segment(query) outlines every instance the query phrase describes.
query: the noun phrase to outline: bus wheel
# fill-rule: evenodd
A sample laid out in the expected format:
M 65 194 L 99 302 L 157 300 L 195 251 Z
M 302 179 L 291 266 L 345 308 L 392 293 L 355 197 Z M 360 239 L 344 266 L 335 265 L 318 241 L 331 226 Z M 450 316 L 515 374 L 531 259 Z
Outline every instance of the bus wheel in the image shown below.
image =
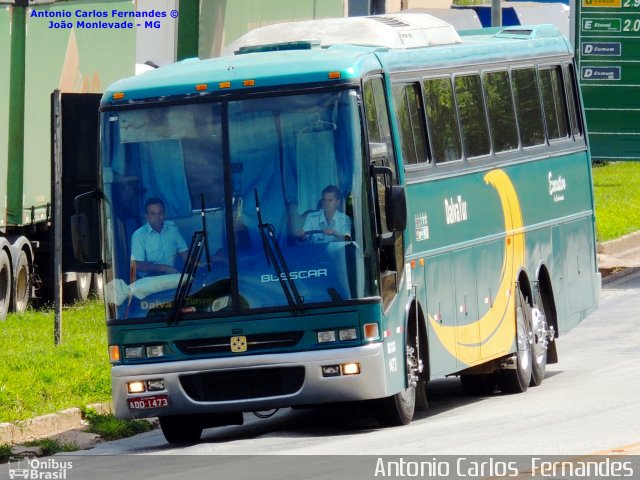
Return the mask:
M 547 360 L 547 352 L 549 341 L 549 331 L 544 313 L 536 306 L 532 310 L 532 361 L 532 373 L 530 386 L 537 386 L 541 384 L 545 376 Z
M 92 276 L 91 272 L 76 272 L 76 280 L 64 284 L 63 298 L 65 303 L 72 303 L 76 301 L 82 302 L 87 300 L 90 291 Z
M 14 281 L 13 310 L 18 313 L 23 313 L 26 311 L 30 298 L 31 284 L 29 260 L 25 251 L 21 250 L 18 256 L 16 267 L 16 275 Z
M 103 277 L 101 273 L 93 273 L 92 276 L 93 276 L 92 285 L 92 289 L 98 299 L 102 301 L 104 300 L 104 290 Z
M 170 443 L 194 443 L 199 441 L 203 430 L 202 423 L 198 420 L 197 416 L 178 415 L 176 416 L 159 417 L 161 429 L 166 440 Z
M 11 268 L 8 256 L 5 250 L 0 250 L 0 320 L 5 320 L 9 309 L 11 297 Z
M 531 340 L 532 336 L 531 317 L 531 308 L 523 296 L 522 292 L 518 292 L 518 302 L 516 310 L 516 337 L 517 351 L 514 358 L 510 358 L 507 366 L 498 373 L 498 383 L 503 393 L 521 393 L 526 391 L 531 381 L 532 369 L 532 355 Z
M 496 377 L 492 374 L 464 374 L 460 376 L 461 382 L 464 389 L 467 394 L 473 396 L 485 396 L 493 394 L 496 388 Z
M 424 387 L 419 381 L 418 364 L 414 342 L 413 335 L 409 335 L 407 339 L 406 356 L 406 364 L 408 379 L 408 387 L 399 392 L 394 395 L 384 398 L 375 401 L 375 415 L 379 424 L 383 427 L 399 426 L 409 424 L 413 418 L 416 406 L 416 388 L 419 386 Z

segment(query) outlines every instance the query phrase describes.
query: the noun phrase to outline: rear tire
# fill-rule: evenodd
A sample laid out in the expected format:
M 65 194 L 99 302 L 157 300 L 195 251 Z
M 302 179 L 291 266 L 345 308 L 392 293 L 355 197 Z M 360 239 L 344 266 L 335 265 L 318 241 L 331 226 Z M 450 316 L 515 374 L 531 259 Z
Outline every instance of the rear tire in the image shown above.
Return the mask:
M 515 369 L 504 369 L 499 372 L 497 377 L 498 383 L 503 393 L 509 394 L 516 393 L 522 393 L 526 391 L 531 381 L 532 371 L 532 355 L 531 340 L 532 336 L 531 321 L 531 307 L 526 301 L 521 291 L 518 291 L 518 303 L 516 307 L 516 338 L 517 350 L 515 354 Z
M 25 312 L 28 306 L 31 296 L 31 271 L 32 271 L 27 254 L 24 250 L 21 250 L 18 255 L 16 267 L 16 274 L 14 279 L 13 300 L 12 310 L 17 313 L 21 314 Z
M 532 331 L 533 335 L 532 340 L 532 373 L 530 386 L 539 386 L 544 379 L 546 372 L 547 356 L 549 341 L 549 331 L 544 312 L 537 308 L 532 309 Z
M 12 285 L 11 265 L 10 264 L 9 259 L 5 250 L 0 250 L 0 321 L 6 319 L 9 309 L 11 301 Z
M 195 443 L 199 441 L 201 437 L 203 429 L 202 424 L 195 416 L 181 415 L 169 416 L 159 418 L 162 431 L 164 436 L 168 443 Z

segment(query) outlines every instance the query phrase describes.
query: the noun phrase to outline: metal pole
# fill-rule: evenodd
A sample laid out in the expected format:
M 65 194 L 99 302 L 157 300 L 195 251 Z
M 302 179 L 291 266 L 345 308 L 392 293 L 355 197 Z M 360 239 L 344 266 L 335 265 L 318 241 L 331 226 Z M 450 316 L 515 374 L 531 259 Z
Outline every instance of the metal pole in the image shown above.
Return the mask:
M 54 230 L 52 255 L 53 253 L 53 282 L 54 304 L 54 345 L 60 345 L 62 338 L 62 223 L 61 185 L 62 169 L 61 165 L 62 157 L 61 92 L 56 89 L 53 94 L 52 106 L 53 124 L 53 193 L 53 200 L 54 219 L 53 226 Z
M 491 0 L 491 27 L 497 27 L 502 26 L 501 4 L 501 0 Z

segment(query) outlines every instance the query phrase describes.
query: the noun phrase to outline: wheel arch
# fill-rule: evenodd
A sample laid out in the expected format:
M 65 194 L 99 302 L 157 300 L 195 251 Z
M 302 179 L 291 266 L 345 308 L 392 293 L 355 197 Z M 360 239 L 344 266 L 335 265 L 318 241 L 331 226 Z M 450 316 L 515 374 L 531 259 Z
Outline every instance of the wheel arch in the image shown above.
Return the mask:
M 528 275 L 524 269 L 521 269 L 518 275 L 517 280 L 516 287 L 523 295 L 528 304 L 533 307 L 533 292 L 530 281 Z
M 538 290 L 540 294 L 540 297 L 546 318 L 548 323 L 554 327 L 555 331 L 555 338 L 559 337 L 557 313 L 555 300 L 551 278 L 547 266 L 542 261 L 536 274 L 538 285 Z
M 553 337 L 549 343 L 547 355 L 547 364 L 553 364 L 558 362 L 557 343 L 553 340 L 559 337 L 559 333 L 557 312 L 551 277 L 546 264 L 542 261 L 538 268 L 537 275 L 537 285 L 539 296 L 548 327 L 553 327 L 554 331 Z
M 12 266 L 13 275 L 15 276 L 16 272 L 15 271 L 18 257 L 21 251 L 24 251 L 28 259 L 31 273 L 33 273 L 33 268 L 35 256 L 33 246 L 28 238 L 21 236 L 13 237 L 7 238 L 11 245 L 9 246 L 10 252 L 10 259 Z
M 404 328 L 408 335 L 415 334 L 416 314 L 418 319 L 420 348 L 419 349 L 419 358 L 423 363 L 423 369 L 422 374 L 424 379 L 428 381 L 430 377 L 430 372 L 428 350 L 428 338 L 426 320 L 422 306 L 417 298 L 413 294 L 409 300 L 405 309 Z

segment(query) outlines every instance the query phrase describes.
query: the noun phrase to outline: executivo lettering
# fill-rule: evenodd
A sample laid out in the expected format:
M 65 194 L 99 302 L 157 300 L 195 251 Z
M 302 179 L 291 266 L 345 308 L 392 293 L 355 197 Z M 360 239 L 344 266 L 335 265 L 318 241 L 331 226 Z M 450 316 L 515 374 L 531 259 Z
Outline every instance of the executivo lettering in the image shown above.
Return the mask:
M 553 172 L 548 172 L 549 195 L 552 196 L 555 203 L 563 201 L 565 197 L 563 193 L 567 187 L 566 179 L 560 175 L 557 176 L 557 178 L 553 178 Z

